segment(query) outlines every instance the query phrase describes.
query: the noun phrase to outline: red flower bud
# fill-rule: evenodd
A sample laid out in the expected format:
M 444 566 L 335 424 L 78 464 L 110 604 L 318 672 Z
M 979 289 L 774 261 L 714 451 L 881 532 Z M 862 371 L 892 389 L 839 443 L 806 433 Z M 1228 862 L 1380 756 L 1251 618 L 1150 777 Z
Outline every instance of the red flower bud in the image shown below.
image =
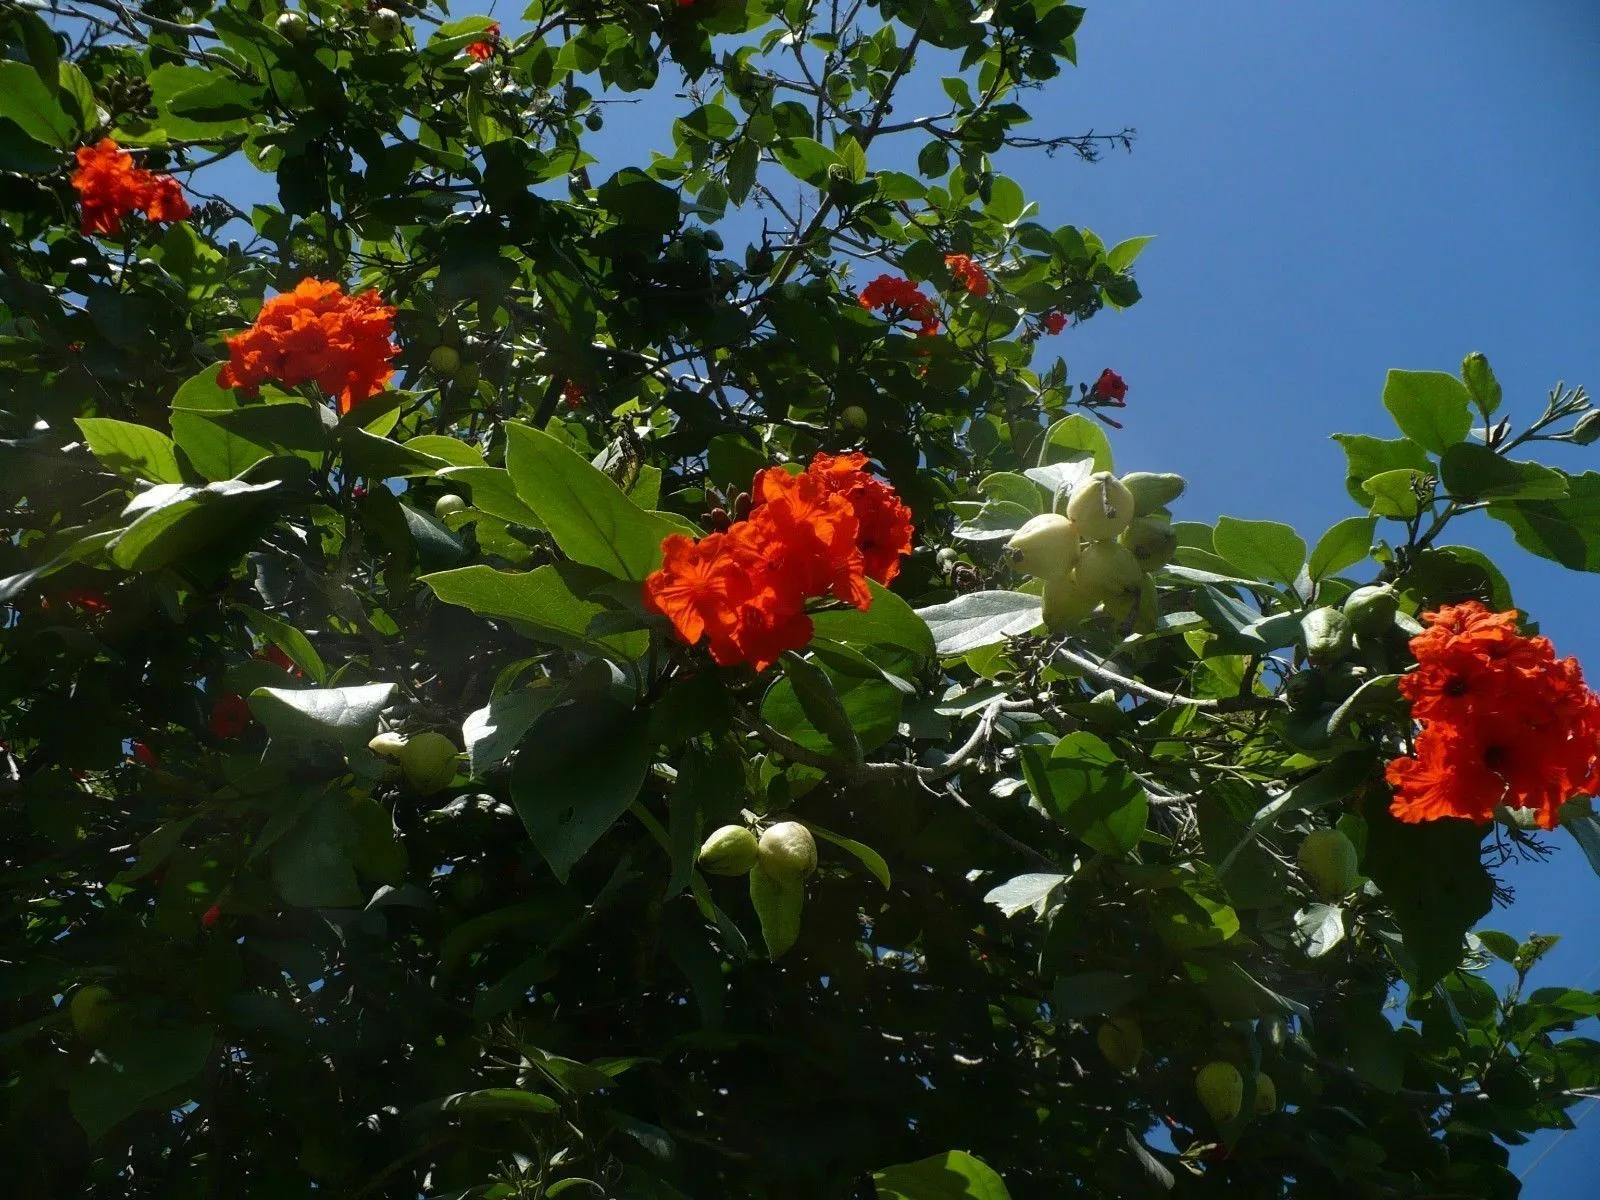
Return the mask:
M 237 693 L 230 692 L 220 697 L 213 706 L 209 721 L 210 732 L 218 738 L 235 738 L 244 731 L 252 718 L 246 700 Z

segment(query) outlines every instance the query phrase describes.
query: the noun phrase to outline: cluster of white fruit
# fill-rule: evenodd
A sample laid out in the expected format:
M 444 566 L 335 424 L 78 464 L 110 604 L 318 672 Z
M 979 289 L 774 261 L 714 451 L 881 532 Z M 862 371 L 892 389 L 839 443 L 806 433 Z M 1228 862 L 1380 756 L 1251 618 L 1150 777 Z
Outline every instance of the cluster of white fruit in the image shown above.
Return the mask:
M 1020 569 L 1042 581 L 1043 622 L 1052 633 L 1060 633 L 1087 617 L 1100 605 L 1117 620 L 1129 616 L 1148 587 L 1148 573 L 1170 562 L 1179 542 L 1164 507 L 1184 491 L 1185 481 L 1178 475 L 1138 472 L 1119 478 L 1104 471 L 1092 474 L 1076 485 L 1067 501 L 1065 515 L 1054 511 L 1033 517 L 1014 534 L 1006 546 Z
M 818 861 L 816 843 L 810 830 L 800 822 L 784 821 L 772 825 L 758 836 L 747 827 L 739 825 L 725 825 L 714 831 L 705 841 L 697 857 L 698 866 L 709 873 L 732 876 L 747 875 L 753 870 L 761 870 L 780 884 L 797 884 L 814 872 Z

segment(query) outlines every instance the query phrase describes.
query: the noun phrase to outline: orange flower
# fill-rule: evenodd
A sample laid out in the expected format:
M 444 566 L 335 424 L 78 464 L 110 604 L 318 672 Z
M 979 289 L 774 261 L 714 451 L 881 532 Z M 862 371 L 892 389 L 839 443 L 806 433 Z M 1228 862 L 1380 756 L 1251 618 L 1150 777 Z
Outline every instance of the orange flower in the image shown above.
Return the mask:
M 349 298 L 338 283 L 306 278 L 292 291 L 267 300 L 251 329 L 227 339 L 230 357 L 218 376 L 221 386 L 238 388 L 254 398 L 263 382 L 273 381 L 288 387 L 314 381 L 326 394 L 337 397 L 340 412 L 347 412 L 357 403 L 382 390 L 393 371 L 388 362 L 399 352 L 391 339 L 395 309 L 383 305 L 375 290 Z
M 644 588 L 645 607 L 668 618 L 680 640 L 692 645 L 704 639 L 714 661 L 724 666 L 745 662 L 762 671 L 785 651 L 805 647 L 814 631 L 804 603 L 829 594 L 865 610 L 871 601 L 867 577 L 887 582 L 898 568 L 898 557 L 910 548 L 910 515 L 890 488 L 864 474 L 865 455 L 838 456 L 818 455 L 806 472 L 795 474 L 773 467 L 759 473 L 752 487 L 755 502 L 747 518 L 697 541 L 675 533 L 663 540 L 663 566 L 647 578 Z
M 952 254 L 945 257 L 944 262 L 953 277 L 970 293 L 981 298 L 988 296 L 990 289 L 990 280 L 981 265 L 968 255 L 962 254 Z
M 1055 310 L 1046 313 L 1042 322 L 1045 332 L 1051 335 L 1060 334 L 1066 327 L 1068 323 L 1068 318 L 1066 314 Z
M 937 311 L 929 298 L 922 294 L 916 284 L 905 278 L 887 275 L 881 275 L 869 283 L 859 294 L 858 301 L 863 308 L 882 311 L 893 323 L 904 319 L 919 322 L 919 336 L 930 336 L 938 332 L 939 322 Z
M 169 223 L 187 218 L 192 211 L 177 181 L 137 167 L 132 156 L 120 148 L 114 140 L 107 138 L 92 147 L 80 147 L 76 152 L 78 167 L 70 181 L 81 197 L 81 232 L 86 235 L 95 234 L 118 235 L 121 231 L 123 218 L 141 211 L 152 222 Z
M 1452 817 L 1482 822 L 1492 820 L 1497 805 L 1533 809 L 1542 828 L 1555 827 L 1560 807 L 1568 798 L 1600 789 L 1600 698 L 1588 689 L 1575 659 L 1557 660 L 1549 639 L 1518 634 L 1515 612 L 1494 613 L 1474 600 L 1423 615 L 1430 628 L 1410 641 L 1419 667 L 1400 681 L 1399 690 L 1411 703 L 1412 714 L 1421 724 L 1414 755 L 1397 757 L 1387 766 L 1387 778 L 1396 791 L 1391 809 L 1400 820 L 1413 822 Z
M 881 584 L 888 585 L 898 574 L 901 558 L 911 550 L 913 531 L 910 511 L 890 486 L 865 473 L 866 455 L 856 452 L 840 456 L 818 453 L 807 471 L 822 476 L 831 492 L 842 496 L 850 505 L 858 523 L 858 544 L 862 552 L 864 575 Z
M 498 45 L 501 34 L 499 23 L 492 23 L 483 30 L 483 39 L 466 45 L 465 52 L 476 61 L 486 61 L 492 57 Z

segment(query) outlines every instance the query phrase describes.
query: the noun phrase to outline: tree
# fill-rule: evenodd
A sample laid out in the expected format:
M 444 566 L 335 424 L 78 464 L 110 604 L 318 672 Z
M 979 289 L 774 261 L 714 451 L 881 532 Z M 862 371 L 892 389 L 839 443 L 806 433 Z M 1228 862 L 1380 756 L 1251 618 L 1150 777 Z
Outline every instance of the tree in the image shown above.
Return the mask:
M 1509 410 L 1481 354 L 1453 373 L 1392 371 L 1382 389 L 1398 438 L 1345 437 L 1353 514 L 1311 542 L 1258 514 L 1197 522 L 1162 464 L 1116 478 L 1108 434 L 1129 387 L 1113 370 L 1076 382 L 1048 351 L 1066 325 L 1139 300 L 1132 267 L 1145 242 L 1054 226 L 994 164 L 1003 148 L 1095 154 L 1130 137 L 1031 135 L 1023 99 L 1072 60 L 1083 10 L 1066 4 L 533 4 L 515 29 L 433 10 L 81 1 L 49 23 L 26 6 L 0 8 L 0 368 L 4 379 L 3 778 L 5 1162 L 19 1194 L 95 1196 L 581 1197 L 1514 1196 L 1505 1147 L 1565 1116 L 1600 1080 L 1600 1044 L 1574 1033 L 1600 995 L 1528 982 L 1548 944 L 1485 930 L 1499 866 L 1560 824 L 1600 859 L 1593 792 L 1600 703 L 1520 615 L 1495 564 L 1442 535 L 1474 512 L 1507 523 L 1527 550 L 1584 571 L 1600 563 L 1599 481 L 1518 458 L 1542 440 L 1592 441 L 1600 427 L 1583 391 L 1556 390 L 1537 419 Z M 670 148 L 627 166 L 603 126 L 681 92 Z M 1491 959 L 1510 965 L 1507 993 L 1484 980 Z

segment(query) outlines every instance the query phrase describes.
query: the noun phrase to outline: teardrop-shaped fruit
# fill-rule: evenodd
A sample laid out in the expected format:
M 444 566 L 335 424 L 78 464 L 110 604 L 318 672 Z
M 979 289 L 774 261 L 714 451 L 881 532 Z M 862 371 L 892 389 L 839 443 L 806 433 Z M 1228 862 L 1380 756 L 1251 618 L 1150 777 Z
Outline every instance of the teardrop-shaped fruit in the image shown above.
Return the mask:
M 802 823 L 787 821 L 772 825 L 761 835 L 758 844 L 758 860 L 760 867 L 775 879 L 782 881 L 799 881 L 809 876 L 817 867 L 817 847 L 812 834 Z
M 1382 634 L 1393 625 L 1398 608 L 1398 595 L 1390 585 L 1380 584 L 1360 587 L 1351 592 L 1343 602 L 1342 611 L 1356 632 L 1361 634 L 1376 635 Z
M 1080 583 L 1075 572 L 1060 577 L 1045 579 L 1042 597 L 1042 621 L 1051 634 L 1059 634 L 1078 624 L 1091 614 L 1099 602 L 1098 598 Z
M 369 741 L 368 748 L 376 755 L 387 758 L 398 758 L 407 740 L 401 733 L 390 731 L 378 733 Z
M 1071 520 L 1056 513 L 1044 513 L 1031 518 L 1010 538 L 1006 547 L 1016 559 L 1018 567 L 1028 574 L 1045 580 L 1063 577 L 1071 572 L 1079 557 L 1080 541 L 1079 532 Z
M 1109 606 L 1117 605 L 1125 608 L 1137 602 L 1144 575 L 1138 560 L 1128 548 L 1115 541 L 1097 541 L 1083 547 L 1074 576 L 1089 595 Z
M 1165 507 L 1180 496 L 1186 488 L 1186 480 L 1180 475 L 1168 473 L 1133 472 L 1121 477 L 1121 481 L 1134 498 L 1134 516 L 1143 516 Z
M 456 746 L 449 738 L 438 732 L 428 731 L 408 738 L 400 750 L 398 756 L 402 771 L 407 779 L 420 793 L 429 794 L 442 790 L 455 778 L 458 754 Z
M 1335 828 L 1319 828 L 1308 834 L 1301 844 L 1297 856 L 1299 864 L 1323 899 L 1334 901 L 1341 899 L 1348 894 L 1358 876 L 1359 868 L 1358 853 L 1353 843 L 1343 832 Z
M 1315 664 L 1324 665 L 1338 661 L 1350 652 L 1353 642 L 1353 630 L 1349 619 L 1339 610 L 1329 607 L 1319 607 L 1308 612 L 1301 618 L 1301 628 L 1305 641 L 1308 659 Z
M 1109 472 L 1095 472 L 1076 486 L 1067 504 L 1067 515 L 1077 527 L 1083 537 L 1092 542 L 1115 538 L 1125 530 L 1133 519 L 1135 505 L 1133 496 L 1129 489 Z
M 1149 572 L 1171 562 L 1178 546 L 1178 538 L 1167 516 L 1138 516 L 1122 534 L 1119 540 L 1132 552 L 1144 571 Z
M 745 826 L 729 824 L 716 829 L 705 840 L 697 856 L 697 863 L 701 869 L 713 874 L 735 876 L 747 874 L 758 864 L 758 840 L 755 834 Z
M 1096 1035 L 1097 1046 L 1109 1063 L 1121 1071 L 1128 1072 L 1134 1069 L 1142 1056 L 1144 1046 L 1141 1029 L 1136 1021 L 1128 1017 L 1114 1016 L 1101 1025 Z
M 1243 1098 L 1243 1078 L 1234 1064 L 1222 1061 L 1214 1061 L 1201 1068 L 1196 1077 L 1196 1091 L 1202 1105 L 1217 1124 L 1224 1124 L 1236 1118 L 1241 1110 Z
M 1257 1115 L 1267 1115 L 1278 1110 L 1278 1101 L 1275 1083 L 1270 1076 L 1259 1072 L 1256 1076 L 1253 1112 Z

